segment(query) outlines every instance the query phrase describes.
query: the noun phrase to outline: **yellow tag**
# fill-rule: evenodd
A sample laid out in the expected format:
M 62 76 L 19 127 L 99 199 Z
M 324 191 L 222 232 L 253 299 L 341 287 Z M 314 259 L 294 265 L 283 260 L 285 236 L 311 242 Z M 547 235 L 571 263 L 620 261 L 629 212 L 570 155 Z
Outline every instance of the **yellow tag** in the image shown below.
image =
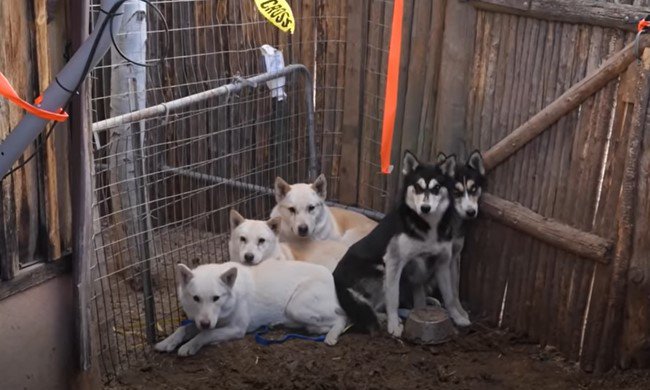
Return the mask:
M 275 26 L 281 30 L 293 34 L 295 27 L 295 20 L 291 9 L 286 0 L 255 0 L 257 7 L 261 14 Z

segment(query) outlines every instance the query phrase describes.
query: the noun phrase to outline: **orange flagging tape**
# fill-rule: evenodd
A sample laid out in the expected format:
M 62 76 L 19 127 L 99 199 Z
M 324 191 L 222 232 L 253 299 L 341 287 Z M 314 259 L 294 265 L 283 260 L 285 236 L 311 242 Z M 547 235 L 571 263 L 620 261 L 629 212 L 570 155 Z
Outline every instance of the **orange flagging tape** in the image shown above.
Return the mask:
M 28 112 L 43 119 L 62 122 L 68 119 L 68 114 L 61 109 L 56 113 L 44 110 L 29 103 L 20 98 L 4 75 L 0 71 L 0 95 L 11 101 Z M 36 100 L 36 104 L 40 104 L 41 99 L 40 95 Z
M 388 60 L 387 78 L 386 85 L 381 144 L 380 156 L 381 160 L 381 169 L 382 173 L 387 174 L 391 172 L 392 168 L 390 161 L 396 113 L 400 63 L 403 10 L 403 0 L 394 0 L 394 6 Z

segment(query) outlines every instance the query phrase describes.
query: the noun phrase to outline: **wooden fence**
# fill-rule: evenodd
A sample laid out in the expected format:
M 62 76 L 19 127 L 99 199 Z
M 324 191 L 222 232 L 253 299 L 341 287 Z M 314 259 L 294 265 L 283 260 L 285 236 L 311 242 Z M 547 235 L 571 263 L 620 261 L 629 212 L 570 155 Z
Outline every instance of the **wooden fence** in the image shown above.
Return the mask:
M 431 160 L 439 150 L 464 156 L 475 147 L 484 151 L 489 167 L 489 194 L 485 196 L 480 218 L 472 230 L 463 261 L 462 294 L 475 315 L 546 345 L 553 345 L 587 370 L 604 370 L 616 365 L 650 365 L 650 241 L 647 234 L 650 217 L 650 130 L 648 124 L 648 58 L 636 63 L 631 45 L 635 19 L 648 13 L 650 1 L 553 0 L 405 0 L 402 56 L 393 163 L 397 165 L 402 151 L 408 148 Z M 293 35 L 282 34 L 260 21 L 251 2 L 225 1 L 159 2 L 174 29 L 168 66 L 152 73 L 149 103 L 158 103 L 219 85 L 235 76 L 259 73 L 256 48 L 265 42 L 283 49 L 287 63 L 304 63 L 315 74 L 316 125 L 321 166 L 331 181 L 330 196 L 342 202 L 382 211 L 389 207 L 399 184 L 399 174 L 380 175 L 378 157 L 392 0 L 291 1 L 300 26 Z M 10 279 L 36 260 L 57 260 L 70 249 L 72 240 L 67 127 L 61 124 L 37 158 L 2 182 L 0 246 L 2 279 Z M 49 24 L 44 0 L 4 0 L 0 2 L 0 69 L 25 99 L 33 99 L 64 63 L 66 35 L 66 2 L 60 1 Z M 5 136 L 23 115 L 21 111 L 0 99 L 0 136 Z M 94 94 L 94 122 L 108 116 L 108 94 Z M 98 71 L 95 92 L 110 85 L 110 77 Z M 204 124 L 220 123 L 217 112 L 194 119 Z M 0 298 L 9 286 L 0 281 Z
M 462 294 L 476 317 L 511 330 L 543 345 L 553 345 L 587 370 L 607 370 L 615 364 L 648 366 L 650 353 L 650 248 L 648 243 L 650 154 L 646 113 L 648 101 L 647 62 L 633 62 L 634 21 L 648 13 L 648 2 L 613 2 L 545 0 L 521 2 L 508 0 L 462 1 L 406 0 L 398 110 L 392 162 L 397 163 L 402 150 L 410 149 L 431 160 L 439 150 L 464 157 L 475 147 L 484 151 L 489 169 L 489 194 L 484 197 L 480 220 L 475 224 L 463 258 Z M 368 0 L 348 4 L 348 25 L 341 186 L 358 189 L 340 196 L 345 202 L 384 210 L 397 189 L 398 173 L 388 177 L 378 174 L 378 149 L 387 40 L 392 3 Z
M 0 279 L 5 280 L 17 279 L 10 282 L 0 282 L 0 298 L 25 288 L 39 280 L 51 276 L 41 268 L 35 273 L 20 272 L 32 265 L 57 260 L 70 253 L 72 235 L 68 156 L 69 131 L 67 123 L 58 124 L 43 147 L 36 151 L 34 146 L 29 147 L 15 166 L 27 162 L 24 166 L 5 178 L 0 189 L 0 265 Z M 0 70 L 7 78 L 21 97 L 30 101 L 49 85 L 55 75 L 65 62 L 67 34 L 66 8 L 64 2 L 40 0 L 3 0 L 0 4 Z M 0 99 L 0 138 L 4 138 L 23 117 L 23 110 L 4 99 Z M 32 160 L 25 162 L 33 153 L 38 153 Z

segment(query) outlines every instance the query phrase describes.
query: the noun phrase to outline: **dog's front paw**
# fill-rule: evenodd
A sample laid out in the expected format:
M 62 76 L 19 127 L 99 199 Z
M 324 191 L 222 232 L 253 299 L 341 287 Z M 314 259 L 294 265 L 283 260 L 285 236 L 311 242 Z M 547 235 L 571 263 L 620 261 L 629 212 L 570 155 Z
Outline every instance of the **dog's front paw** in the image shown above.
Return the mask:
M 168 337 L 162 341 L 158 342 L 154 347 L 155 350 L 161 352 L 172 352 L 177 347 L 177 343 L 175 341 L 172 337 Z
M 332 346 L 336 345 L 338 341 L 338 337 L 333 335 L 328 334 L 325 338 L 324 343 L 327 345 Z
M 402 334 L 403 330 L 403 326 L 398 320 L 395 324 L 391 321 L 389 321 L 388 326 L 388 333 L 395 337 L 400 338 Z
M 442 305 L 439 300 L 433 297 L 427 297 L 426 300 L 426 304 L 427 306 L 442 307 Z
M 457 326 L 461 327 L 465 327 L 471 325 L 471 322 L 468 317 L 466 317 L 457 312 L 452 312 L 454 313 L 450 313 L 450 315 L 453 321 L 456 325 Z
M 194 343 L 190 341 L 180 347 L 178 351 L 178 356 L 184 357 L 191 356 L 195 355 L 201 347 L 201 346 L 196 343 Z

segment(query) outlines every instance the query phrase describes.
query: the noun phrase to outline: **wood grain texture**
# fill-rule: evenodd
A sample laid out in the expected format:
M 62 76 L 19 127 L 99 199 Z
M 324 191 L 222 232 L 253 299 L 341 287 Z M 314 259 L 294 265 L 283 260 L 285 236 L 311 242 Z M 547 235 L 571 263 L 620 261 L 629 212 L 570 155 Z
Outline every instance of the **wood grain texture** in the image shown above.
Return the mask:
M 629 31 L 635 31 L 635 22 L 639 17 L 643 17 L 649 11 L 646 7 L 621 3 L 587 0 L 529 0 L 525 1 L 517 0 L 470 0 L 471 4 L 476 8 L 489 11 L 507 13 L 547 20 L 616 28 Z
M 358 194 L 356 190 L 359 176 L 360 136 L 362 109 L 361 103 L 363 87 L 362 70 L 365 66 L 364 50 L 366 42 L 367 32 L 365 27 L 368 16 L 368 0 L 347 2 L 347 21 L 345 76 L 345 89 L 343 98 L 342 139 L 340 174 L 339 186 L 348 189 L 340 193 L 341 202 L 352 205 L 357 204 Z
M 44 172 L 44 195 L 46 218 L 48 259 L 53 260 L 58 259 L 61 255 L 61 242 L 60 233 L 57 167 L 57 155 L 55 145 L 55 138 L 51 137 L 45 142 Z M 39 88 L 43 92 L 50 83 L 52 76 L 49 50 L 47 18 L 48 20 L 47 4 L 46 0 L 34 0 L 36 55 L 38 72 Z M 49 132 L 51 124 L 45 129 Z
M 634 59 L 634 44 L 628 44 L 625 48 L 611 57 L 597 70 L 569 89 L 553 102 L 546 107 L 484 153 L 486 168 L 490 170 L 510 156 L 560 118 L 575 108 L 581 103 L 625 70 Z M 644 49 L 650 43 L 650 39 L 643 35 L 639 46 Z

